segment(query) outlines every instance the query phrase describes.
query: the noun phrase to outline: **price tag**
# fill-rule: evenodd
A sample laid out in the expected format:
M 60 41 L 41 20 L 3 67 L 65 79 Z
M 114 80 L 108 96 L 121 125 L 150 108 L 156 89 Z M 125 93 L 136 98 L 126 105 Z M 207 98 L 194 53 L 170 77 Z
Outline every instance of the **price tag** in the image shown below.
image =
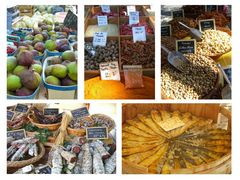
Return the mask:
M 130 12 L 129 17 L 129 23 L 130 25 L 139 23 L 139 11 L 134 11 L 136 12 Z
M 65 18 L 63 23 L 64 25 L 65 26 L 75 30 L 77 30 L 77 24 L 78 18 L 76 14 L 75 14 L 70 10 L 68 10 L 68 12 Z
M 113 62 L 100 63 L 99 68 L 100 68 L 101 80 L 116 80 L 120 81 L 120 79 L 119 66 L 117 61 L 113 61 Z
M 176 10 L 172 11 L 172 16 L 173 18 L 180 17 L 184 17 L 184 10 L 182 9 L 178 10 Z
M 202 32 L 206 30 L 211 29 L 216 30 L 215 21 L 215 19 L 207 19 L 205 20 L 199 20 L 199 30 Z
M 17 104 L 14 110 L 15 111 L 23 113 L 27 113 L 29 109 L 28 106 L 29 105 L 21 104 Z
M 49 116 L 58 115 L 59 113 L 59 109 L 57 108 L 45 108 L 43 111 L 43 112 L 45 116 Z
M 195 53 L 196 51 L 196 40 L 194 39 L 190 40 L 177 40 L 176 43 L 176 50 L 184 54 L 185 53 Z
M 135 12 L 136 10 L 136 6 L 132 5 L 131 6 L 127 6 L 127 14 L 130 15 L 130 12 Z
M 217 5 L 206 5 L 205 7 L 205 11 L 208 12 L 217 11 Z
M 109 13 L 111 12 L 110 7 L 109 5 L 101 5 L 102 12 Z
M 108 25 L 108 20 L 107 16 L 97 16 L 98 24 L 98 26 L 104 26 Z
M 133 39 L 134 43 L 138 41 L 146 41 L 146 31 L 144 26 L 140 26 L 138 27 L 132 27 L 132 29 Z
M 16 140 L 22 139 L 26 138 L 26 133 L 24 129 L 18 129 L 20 130 L 7 131 L 7 137 L 11 137 L 15 139 Z
M 171 25 L 162 25 L 161 28 L 161 36 L 171 36 Z
M 93 40 L 93 44 L 94 48 L 96 46 L 104 46 L 105 47 L 106 46 L 107 38 L 107 32 L 95 32 L 94 35 Z
M 80 118 L 85 117 L 90 115 L 88 110 L 87 107 L 81 107 L 83 108 L 76 109 L 71 111 L 73 117 L 76 118 Z
M 162 10 L 161 13 L 162 16 L 172 17 L 172 11 L 168 11 Z
M 11 111 L 7 111 L 7 121 L 12 121 L 15 115 L 15 112 Z
M 89 139 L 108 139 L 108 128 L 106 127 L 92 127 L 90 128 L 86 128 L 86 138 Z

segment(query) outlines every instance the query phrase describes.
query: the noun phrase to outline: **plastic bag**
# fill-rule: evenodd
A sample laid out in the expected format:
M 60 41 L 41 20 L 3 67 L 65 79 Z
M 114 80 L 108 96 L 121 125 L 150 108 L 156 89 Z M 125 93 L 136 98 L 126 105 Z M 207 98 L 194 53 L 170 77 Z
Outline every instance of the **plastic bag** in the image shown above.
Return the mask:
M 142 66 L 140 65 L 123 65 L 124 76 L 125 80 L 125 88 L 129 89 L 132 88 L 140 88 L 144 87 L 142 75 Z

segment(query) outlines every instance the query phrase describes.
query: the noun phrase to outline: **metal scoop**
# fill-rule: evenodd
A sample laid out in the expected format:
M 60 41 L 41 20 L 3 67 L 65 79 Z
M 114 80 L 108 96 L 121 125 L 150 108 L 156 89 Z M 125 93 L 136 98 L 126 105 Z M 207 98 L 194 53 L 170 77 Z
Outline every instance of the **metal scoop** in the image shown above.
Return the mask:
M 231 83 L 228 78 L 225 72 L 219 63 L 218 62 L 217 66 L 220 70 L 224 78 L 227 83 L 227 84 L 222 90 L 221 95 L 222 93 L 222 98 L 225 99 L 231 99 Z
M 184 64 L 189 63 L 189 61 L 184 57 L 182 53 L 175 51 L 170 51 L 163 45 L 161 45 L 161 47 L 167 54 L 168 52 L 168 62 L 177 69 L 182 72 L 185 70 L 183 68 Z
M 189 27 L 181 22 L 178 23 L 180 24 L 186 28 L 190 30 L 192 37 L 198 41 L 201 41 L 202 34 L 198 29 L 192 28 Z

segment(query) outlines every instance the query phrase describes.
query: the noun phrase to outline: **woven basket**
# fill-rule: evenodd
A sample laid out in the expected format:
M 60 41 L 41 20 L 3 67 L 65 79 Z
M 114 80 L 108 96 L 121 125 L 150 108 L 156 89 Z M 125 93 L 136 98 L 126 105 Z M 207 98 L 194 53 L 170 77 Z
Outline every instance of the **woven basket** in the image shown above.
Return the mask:
M 39 151 L 40 152 L 38 156 L 32 158 L 27 160 L 17 161 L 7 161 L 7 167 L 10 168 L 19 168 L 35 163 L 39 161 L 45 154 L 45 149 L 43 144 L 42 143 L 38 143 Z
M 32 113 L 31 112 L 28 116 L 29 119 L 32 124 L 37 127 L 41 129 L 45 128 L 49 130 L 50 131 L 54 131 L 58 129 L 60 127 L 61 123 L 61 122 L 53 124 L 42 124 L 38 122 L 34 114 Z

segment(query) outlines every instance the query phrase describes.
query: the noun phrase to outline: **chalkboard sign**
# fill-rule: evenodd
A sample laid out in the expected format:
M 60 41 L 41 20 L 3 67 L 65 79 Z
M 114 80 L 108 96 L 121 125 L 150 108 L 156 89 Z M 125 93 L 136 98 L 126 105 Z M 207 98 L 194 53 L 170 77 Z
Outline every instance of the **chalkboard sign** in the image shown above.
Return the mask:
M 29 105 L 21 104 L 17 104 L 14 110 L 15 111 L 23 113 L 27 113 L 29 109 L 28 106 Z
M 89 139 L 108 139 L 108 128 L 106 127 L 92 127 L 90 128 L 86 128 L 86 138 Z
M 176 10 L 172 11 L 172 16 L 173 18 L 180 17 L 184 17 L 184 10 L 182 9 L 178 10 Z
M 44 166 L 40 168 L 39 168 L 37 173 L 40 174 L 51 174 L 51 167 L 49 165 L 45 165 L 47 166 Z
M 171 36 L 171 25 L 162 25 L 161 28 L 161 36 Z
M 74 30 L 77 30 L 77 21 L 78 19 L 76 14 L 75 14 L 70 10 L 68 10 L 68 12 L 64 20 L 64 24 L 63 22 L 64 26 L 65 26 Z
M 172 11 L 168 11 L 162 10 L 161 13 L 162 16 L 165 16 L 172 17 Z
M 26 138 L 26 133 L 24 129 L 18 129 L 20 130 L 7 131 L 7 137 L 12 137 L 16 140 L 17 140 L 21 139 Z
M 90 115 L 88 110 L 87 107 L 84 107 L 74 110 L 71 111 L 73 117 L 75 118 L 79 118 L 83 117 L 88 116 Z
M 194 39 L 190 40 L 177 40 L 176 43 L 176 50 L 184 54 L 185 53 L 195 53 L 196 51 L 196 40 Z
M 11 111 L 7 111 L 7 119 L 8 121 L 12 121 L 15 115 L 15 112 Z
M 213 11 L 217 11 L 217 5 L 206 5 L 205 7 L 205 11 L 212 12 Z
M 199 30 L 202 32 L 206 30 L 211 29 L 215 30 L 216 29 L 215 24 L 215 19 L 208 19 L 204 20 L 199 20 Z
M 44 112 L 44 115 L 49 116 L 58 115 L 59 113 L 59 109 L 57 108 L 45 108 L 43 112 Z

